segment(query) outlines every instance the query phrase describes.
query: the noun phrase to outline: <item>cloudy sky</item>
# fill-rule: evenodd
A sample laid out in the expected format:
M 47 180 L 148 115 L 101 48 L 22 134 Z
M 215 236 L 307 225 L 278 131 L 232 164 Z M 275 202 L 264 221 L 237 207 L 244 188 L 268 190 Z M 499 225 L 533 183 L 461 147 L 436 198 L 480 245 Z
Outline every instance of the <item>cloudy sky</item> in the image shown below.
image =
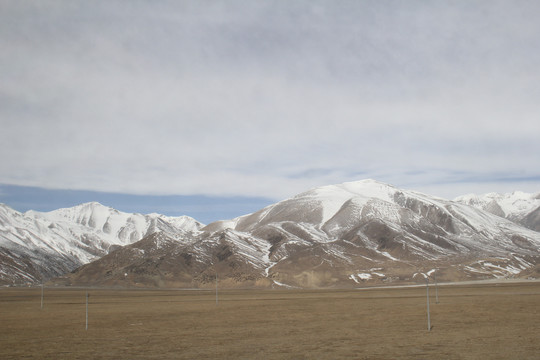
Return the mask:
M 237 216 L 316 186 L 368 178 L 448 198 L 471 192 L 540 191 L 540 2 L 536 1 L 249 1 L 17 1 L 0 0 L 0 201 L 21 210 L 52 208 L 95 199 L 125 211 L 160 212 L 175 215 L 186 213 L 206 221 Z

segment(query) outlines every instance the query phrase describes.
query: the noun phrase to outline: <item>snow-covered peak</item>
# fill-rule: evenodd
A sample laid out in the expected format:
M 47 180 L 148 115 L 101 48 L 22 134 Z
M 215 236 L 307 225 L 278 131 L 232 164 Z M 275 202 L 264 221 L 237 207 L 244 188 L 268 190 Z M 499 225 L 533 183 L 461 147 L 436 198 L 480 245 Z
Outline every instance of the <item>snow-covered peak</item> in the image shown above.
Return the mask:
M 6 214 L 15 214 L 22 215 L 21 213 L 15 210 L 7 205 L 3 203 L 0 203 L 0 215 L 1 213 Z
M 480 203 L 480 198 L 477 194 L 469 193 L 471 194 L 467 194 L 459 196 L 453 199 L 453 201 L 464 203 L 471 205 Z
M 84 203 L 70 208 L 63 208 L 48 212 L 28 211 L 25 215 L 34 217 L 57 223 L 75 223 L 83 226 L 102 231 L 107 234 L 116 233 L 120 227 L 124 227 L 126 223 L 133 222 L 137 230 L 141 231 L 145 224 L 137 221 L 130 221 L 134 214 L 129 214 L 120 212 L 112 208 L 103 205 L 97 202 Z
M 163 232 L 179 239 L 188 238 L 200 230 L 203 225 L 192 218 L 187 216 L 172 217 L 156 214 L 148 215 L 125 213 L 96 202 L 89 202 L 69 208 L 64 208 L 48 212 L 29 211 L 20 213 L 6 205 L 0 205 L 0 249 L 6 249 L 17 256 L 23 255 L 33 260 L 33 271 L 38 271 L 45 277 L 56 276 L 104 255 L 119 246 L 129 245 L 153 233 Z M 0 264 L 0 276 L 2 269 L 2 264 Z
M 357 204 L 365 203 L 371 199 L 378 199 L 384 201 L 392 201 L 393 196 L 397 190 L 396 187 L 373 180 L 364 180 L 333 185 L 324 186 L 312 189 L 296 196 L 291 199 L 293 201 L 301 201 L 312 207 L 318 207 L 322 212 L 322 217 L 319 222 L 323 224 L 331 218 L 338 212 L 345 202 L 355 198 Z
M 385 201 L 390 201 L 393 196 L 398 189 L 391 185 L 380 182 L 373 180 L 369 179 L 367 180 L 358 181 L 354 182 L 347 182 L 337 186 L 355 195 L 371 198 L 376 198 Z
M 540 206 L 540 193 L 533 194 L 520 191 L 515 191 L 511 193 L 500 194 L 494 192 L 481 195 L 469 194 L 455 198 L 454 201 L 473 206 L 488 211 L 495 206 L 501 209 L 504 217 L 520 217 L 526 215 Z
M 160 219 L 176 228 L 186 231 L 198 231 L 203 225 L 194 219 L 188 216 L 171 217 L 155 213 L 145 215 L 137 213 L 126 213 L 101 204 L 97 202 L 88 202 L 68 208 L 63 208 L 48 212 L 27 211 L 26 215 L 47 220 L 53 222 L 71 222 L 92 228 L 100 230 L 108 234 L 116 234 L 128 225 L 140 234 L 144 234 L 152 220 Z
M 0 203 L 0 208 L 4 208 L 4 209 L 8 208 L 6 209 L 10 209 L 12 208 L 7 205 L 3 203 Z
M 313 188 L 294 197 L 320 196 L 333 195 L 339 192 L 347 193 L 351 196 L 357 195 L 365 197 L 372 197 L 379 198 L 383 200 L 389 199 L 389 197 L 397 190 L 394 186 L 370 179 L 348 182 L 340 184 L 330 185 Z
M 157 215 L 157 217 L 171 224 L 177 228 L 186 231 L 195 232 L 200 230 L 204 225 L 193 218 L 188 216 L 171 217 L 163 215 Z M 155 215 L 149 215 L 151 217 Z
M 398 215 L 398 210 L 406 202 L 411 201 L 437 207 L 443 210 L 449 201 L 408 190 L 401 190 L 391 185 L 370 179 L 314 188 L 288 199 L 283 200 L 251 214 L 245 215 L 228 222 L 209 226 L 204 230 L 215 231 L 222 228 L 226 225 L 240 231 L 248 231 L 268 225 L 293 222 L 305 224 L 317 231 L 331 231 L 334 235 L 334 230 L 338 228 L 345 229 L 350 225 L 356 223 L 358 218 L 366 216 L 384 218 L 388 221 L 394 221 Z M 333 225 L 324 225 L 331 221 Z M 345 227 L 344 222 L 348 223 Z

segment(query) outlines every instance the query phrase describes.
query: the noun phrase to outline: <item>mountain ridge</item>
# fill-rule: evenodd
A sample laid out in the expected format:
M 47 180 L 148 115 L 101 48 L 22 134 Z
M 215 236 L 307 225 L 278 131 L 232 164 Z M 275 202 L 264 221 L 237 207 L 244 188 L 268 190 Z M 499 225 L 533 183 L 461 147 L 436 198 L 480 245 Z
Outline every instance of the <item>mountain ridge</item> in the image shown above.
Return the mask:
M 455 198 L 454 201 L 469 205 L 508 219 L 528 228 L 536 231 L 540 231 L 540 193 L 527 193 L 520 191 L 513 191 L 515 192 L 502 194 L 496 193 L 489 193 L 481 195 L 473 194 L 468 194 Z
M 399 188 L 372 180 L 366 180 L 315 188 L 237 218 L 211 223 L 187 240 L 181 238 L 170 252 L 161 256 L 160 260 L 136 257 L 129 263 L 130 254 L 119 248 L 116 255 L 128 259 L 122 269 L 110 268 L 111 273 L 121 274 L 106 279 L 97 271 L 89 264 L 63 279 L 63 284 L 81 284 L 83 278 L 93 284 L 127 286 L 174 286 L 199 287 L 212 286 L 209 280 L 218 267 L 223 284 L 231 287 L 246 286 L 340 287 L 355 286 L 360 283 L 399 283 L 414 282 L 412 274 L 422 272 L 435 271 L 439 279 L 450 281 L 500 277 L 514 277 L 526 272 L 528 276 L 536 276 L 535 267 L 539 262 L 540 233 L 523 227 L 509 220 L 469 205 Z M 179 273 L 166 264 L 182 263 L 183 272 Z M 140 245 L 136 243 L 129 246 L 131 252 Z M 129 280 L 131 273 L 138 274 L 133 281 Z M 95 273 L 94 278 L 88 277 L 88 273 Z M 167 277 L 174 272 L 178 277 Z
M 64 208 L 48 212 L 29 211 L 21 213 L 4 204 L 0 208 L 0 283 L 26 282 L 38 282 L 45 279 L 61 275 L 106 254 L 117 247 L 135 242 L 157 231 L 166 231 L 180 235 L 184 232 L 197 231 L 202 225 L 195 220 L 185 216 L 176 218 L 159 215 L 145 215 L 124 213 L 96 202 L 91 202 L 78 205 L 71 208 Z
M 450 281 L 502 277 L 539 277 L 540 233 L 517 222 L 536 221 L 534 206 L 538 195 L 514 192 L 520 203 L 513 201 L 510 196 L 500 195 L 504 201 L 493 203 L 495 195 L 490 194 L 489 201 L 470 195 L 451 200 L 403 189 L 370 179 L 313 188 L 249 214 L 204 225 L 189 217 L 169 217 L 157 214 L 130 214 L 93 202 L 43 213 L 34 211 L 20 213 L 4 205 L 0 206 L 0 275 L 4 283 L 38 282 L 44 277 L 62 276 L 54 283 L 71 285 L 211 287 L 217 272 L 224 287 L 347 287 L 365 283 L 401 283 L 414 282 L 413 273 L 436 272 L 439 279 Z

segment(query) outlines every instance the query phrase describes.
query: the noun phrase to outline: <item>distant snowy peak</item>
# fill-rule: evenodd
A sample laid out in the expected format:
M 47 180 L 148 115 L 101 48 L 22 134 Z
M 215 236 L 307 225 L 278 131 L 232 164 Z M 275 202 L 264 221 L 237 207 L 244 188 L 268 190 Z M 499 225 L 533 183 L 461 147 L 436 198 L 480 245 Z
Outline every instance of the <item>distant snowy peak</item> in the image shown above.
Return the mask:
M 515 192 L 503 194 L 495 193 L 490 193 L 482 195 L 470 194 L 455 198 L 454 201 L 469 205 L 492 213 L 496 215 L 514 220 L 518 220 L 526 216 L 540 207 L 540 193 L 536 193 L 532 194 L 519 191 L 515 191 Z
M 134 243 L 151 234 L 162 232 L 170 234 L 176 238 L 184 237 L 198 232 L 204 225 L 187 216 L 171 217 L 155 214 L 148 215 L 125 213 L 96 202 L 92 202 L 47 212 L 28 211 L 22 214 L 6 205 L 0 204 L 0 261 L 0 283 L 24 279 L 26 274 L 33 278 L 57 276 L 98 258 L 119 247 Z
M 40 212 L 30 211 L 25 214 L 53 222 L 60 222 L 75 223 L 102 232 L 107 236 L 119 239 L 128 243 L 138 240 L 150 233 L 162 230 L 191 231 L 197 231 L 204 225 L 189 216 L 171 217 L 158 214 L 143 215 L 138 213 L 128 213 L 122 212 L 110 207 L 105 206 L 97 202 L 89 202 L 69 208 L 64 208 L 48 212 Z
M 125 214 L 96 202 L 95 202 L 81 204 L 70 208 L 63 208 L 48 212 L 29 211 L 25 213 L 26 216 L 38 218 L 54 222 L 65 222 L 74 223 L 95 229 L 100 229 L 107 233 L 108 233 L 107 229 L 110 225 L 112 218 L 125 222 L 128 218 L 130 214 Z
M 204 224 L 200 222 L 189 216 L 185 216 L 171 217 L 162 215 L 158 215 L 157 218 L 162 219 L 175 226 L 176 227 L 185 231 L 189 231 L 193 232 L 200 231 L 201 228 L 204 227 Z

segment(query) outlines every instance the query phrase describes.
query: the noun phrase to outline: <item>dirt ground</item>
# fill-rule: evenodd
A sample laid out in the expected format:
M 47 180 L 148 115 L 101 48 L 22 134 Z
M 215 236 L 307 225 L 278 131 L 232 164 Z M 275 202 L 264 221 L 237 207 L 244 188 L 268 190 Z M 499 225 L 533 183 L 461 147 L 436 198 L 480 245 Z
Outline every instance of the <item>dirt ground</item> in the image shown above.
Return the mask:
M 40 288 L 4 288 L 0 290 L 0 359 L 341 359 L 538 359 L 540 352 L 540 282 L 438 286 L 439 304 L 435 300 L 435 288 L 431 287 L 430 316 L 432 328 L 428 333 L 425 288 L 405 288 L 357 290 L 266 290 L 220 291 L 218 305 L 213 291 L 174 290 L 122 290 L 90 289 L 88 331 L 86 327 L 85 289 L 45 288 L 43 310 Z

